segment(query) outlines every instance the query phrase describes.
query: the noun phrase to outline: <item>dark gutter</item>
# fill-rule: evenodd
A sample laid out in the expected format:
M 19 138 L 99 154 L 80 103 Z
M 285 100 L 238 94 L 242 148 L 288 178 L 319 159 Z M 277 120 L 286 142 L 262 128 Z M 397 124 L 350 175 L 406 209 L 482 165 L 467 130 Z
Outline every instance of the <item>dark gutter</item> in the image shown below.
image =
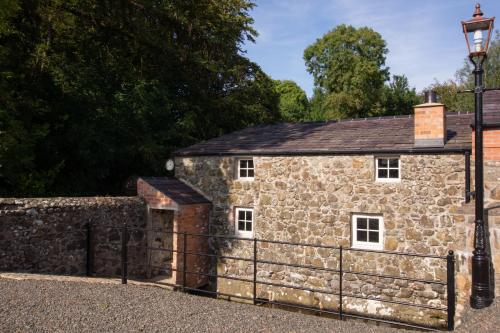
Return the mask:
M 492 122 L 490 123 L 485 123 L 481 126 L 484 128 L 499 128 L 500 126 L 500 122 Z
M 388 154 L 464 154 L 467 152 L 471 153 L 471 148 L 465 148 L 419 148 L 397 149 L 374 149 L 352 150 L 324 150 L 320 151 L 316 150 L 279 151 L 267 151 L 263 150 L 230 152 L 207 152 L 185 153 L 174 153 L 173 157 L 209 156 L 240 156 L 244 155 L 259 156 L 318 156 L 331 155 L 335 156 L 342 155 L 365 155 Z
M 482 125 L 483 129 L 486 128 L 499 128 L 500 126 L 500 122 L 490 122 L 486 123 L 483 123 Z M 475 124 L 471 124 L 470 127 L 474 129 L 475 128 Z

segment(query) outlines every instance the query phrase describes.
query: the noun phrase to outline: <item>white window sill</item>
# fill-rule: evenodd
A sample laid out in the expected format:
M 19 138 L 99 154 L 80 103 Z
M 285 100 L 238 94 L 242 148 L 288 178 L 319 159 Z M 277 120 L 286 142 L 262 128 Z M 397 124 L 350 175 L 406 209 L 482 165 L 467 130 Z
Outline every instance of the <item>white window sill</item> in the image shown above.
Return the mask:
M 235 234 L 236 237 L 245 238 L 254 238 L 254 236 L 253 232 L 247 232 L 237 231 Z
M 244 181 L 254 181 L 254 177 L 241 177 L 237 178 L 237 180 Z
M 368 250 L 377 250 L 381 251 L 385 249 L 383 249 L 383 244 L 381 243 L 372 243 L 357 242 L 351 246 L 353 249 Z
M 401 183 L 401 179 L 399 178 L 377 178 L 376 181 L 378 183 L 393 183 L 391 184 L 397 183 Z

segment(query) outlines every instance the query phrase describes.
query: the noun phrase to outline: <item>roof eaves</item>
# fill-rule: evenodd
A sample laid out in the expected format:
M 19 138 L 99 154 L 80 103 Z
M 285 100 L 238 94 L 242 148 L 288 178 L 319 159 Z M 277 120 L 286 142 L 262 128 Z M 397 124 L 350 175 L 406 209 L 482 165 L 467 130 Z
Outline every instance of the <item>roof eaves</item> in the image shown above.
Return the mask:
M 177 157 L 202 156 L 239 156 L 243 155 L 262 156 L 307 156 L 330 155 L 349 155 L 384 154 L 455 154 L 469 152 L 471 151 L 471 147 L 461 146 L 463 147 L 414 148 L 386 149 L 385 148 L 375 149 L 365 149 L 333 150 L 306 150 L 284 151 L 255 150 L 215 152 L 187 152 L 175 155 Z

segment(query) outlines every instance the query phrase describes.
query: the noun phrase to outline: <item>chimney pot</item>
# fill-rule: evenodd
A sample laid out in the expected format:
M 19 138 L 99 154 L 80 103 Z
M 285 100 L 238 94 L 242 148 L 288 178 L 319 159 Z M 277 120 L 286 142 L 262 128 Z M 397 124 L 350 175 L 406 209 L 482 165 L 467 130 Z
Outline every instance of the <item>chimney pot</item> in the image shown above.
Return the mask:
M 436 92 L 432 90 L 427 90 L 429 91 L 424 91 L 424 103 L 437 103 L 437 97 Z

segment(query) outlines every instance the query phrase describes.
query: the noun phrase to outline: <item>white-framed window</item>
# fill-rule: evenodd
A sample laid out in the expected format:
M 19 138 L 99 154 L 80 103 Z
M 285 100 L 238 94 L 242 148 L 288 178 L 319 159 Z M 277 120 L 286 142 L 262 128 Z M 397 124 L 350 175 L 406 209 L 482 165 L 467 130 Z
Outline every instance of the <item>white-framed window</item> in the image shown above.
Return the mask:
M 398 182 L 401 180 L 401 176 L 400 159 L 397 157 L 376 157 L 376 180 L 383 182 Z
M 352 247 L 362 249 L 366 249 L 383 250 L 384 226 L 383 220 L 382 216 L 366 215 L 356 214 L 352 214 Z
M 235 235 L 243 237 L 253 237 L 254 233 L 254 213 L 253 209 L 249 208 L 235 208 Z
M 240 158 L 238 161 L 238 168 L 237 175 L 239 179 L 246 180 L 253 180 L 254 178 L 254 162 L 252 158 Z

